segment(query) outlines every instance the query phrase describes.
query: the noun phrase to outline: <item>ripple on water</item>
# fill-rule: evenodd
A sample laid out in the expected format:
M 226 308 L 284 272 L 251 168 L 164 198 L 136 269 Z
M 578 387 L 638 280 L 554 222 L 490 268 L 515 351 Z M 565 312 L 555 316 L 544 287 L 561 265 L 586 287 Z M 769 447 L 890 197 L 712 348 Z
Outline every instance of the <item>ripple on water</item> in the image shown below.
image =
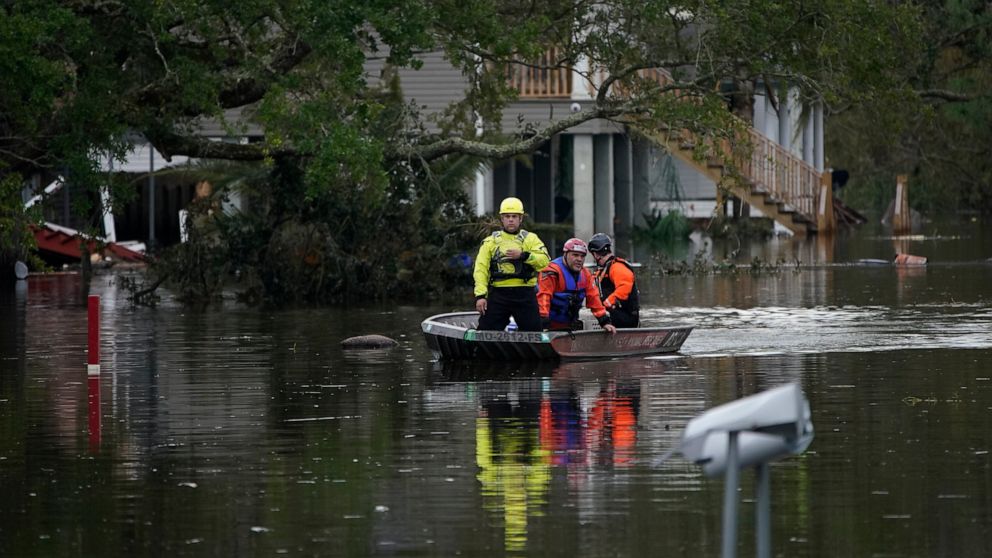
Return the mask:
M 712 357 L 720 355 L 755 356 L 786 353 L 892 351 L 896 350 L 954 348 L 983 349 L 992 348 L 992 312 L 986 307 L 962 304 L 948 307 L 940 305 L 922 305 L 898 308 L 865 306 L 821 307 L 806 308 L 764 307 L 746 309 L 683 307 L 653 309 L 643 317 L 644 325 L 658 325 L 675 321 L 692 323 L 696 326 L 680 353 L 700 357 Z

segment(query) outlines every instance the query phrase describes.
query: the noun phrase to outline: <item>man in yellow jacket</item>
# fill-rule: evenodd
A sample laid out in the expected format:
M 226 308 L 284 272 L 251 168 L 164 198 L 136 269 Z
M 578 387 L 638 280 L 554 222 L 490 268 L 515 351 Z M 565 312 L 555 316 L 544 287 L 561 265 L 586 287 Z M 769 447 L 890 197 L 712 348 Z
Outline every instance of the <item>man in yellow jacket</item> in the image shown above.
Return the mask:
M 548 265 L 550 258 L 546 248 L 538 236 L 520 228 L 525 208 L 518 198 L 510 197 L 503 200 L 500 206 L 500 217 L 502 229 L 485 238 L 476 257 L 474 271 L 476 308 L 480 315 L 478 330 L 504 330 L 512 315 L 520 331 L 541 331 L 541 324 L 535 292 L 538 272 Z

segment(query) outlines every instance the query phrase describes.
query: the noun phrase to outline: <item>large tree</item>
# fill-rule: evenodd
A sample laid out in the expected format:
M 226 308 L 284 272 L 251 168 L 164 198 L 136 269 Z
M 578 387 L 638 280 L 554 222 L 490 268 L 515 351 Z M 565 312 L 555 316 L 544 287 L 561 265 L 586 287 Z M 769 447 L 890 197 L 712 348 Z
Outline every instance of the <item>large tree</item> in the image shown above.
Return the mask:
M 0 4 L 0 177 L 52 170 L 68 173 L 75 184 L 99 184 L 97 157 L 109 153 L 122 157 L 135 133 L 145 136 L 162 154 L 265 163 L 271 168 L 296 168 L 300 195 L 315 206 L 374 208 L 404 188 L 415 191 L 430 182 L 432 164 L 454 157 L 502 158 L 531 151 L 554 134 L 591 119 L 606 118 L 647 127 L 687 128 L 718 137 L 731 135 L 740 124 L 727 107 L 746 117 L 756 85 L 799 87 L 806 99 L 856 103 L 904 87 L 903 73 L 893 71 L 907 53 L 917 52 L 919 12 L 912 4 L 853 0 L 798 1 L 706 0 L 672 1 L 616 0 L 552 0 L 537 2 L 490 0 L 255 0 L 247 2 L 177 0 L 153 2 L 12 0 Z M 507 83 L 508 74 L 531 65 L 553 47 L 556 59 L 539 63 L 545 67 L 574 68 L 593 87 L 594 101 L 583 110 L 537 128 L 499 130 L 499 113 L 517 94 Z M 364 64 L 378 58 L 387 68 L 418 67 L 420 54 L 439 50 L 466 75 L 467 94 L 441 115 L 423 115 L 365 78 Z M 245 116 L 264 130 L 264 141 L 246 144 L 207 141 L 196 133 L 208 117 L 228 123 L 234 136 L 243 132 L 229 114 Z M 487 126 L 480 136 L 474 126 L 479 118 Z M 671 79 L 657 80 L 657 69 L 664 69 Z M 399 186 L 395 176 L 412 177 Z
M 527 65 L 550 47 L 557 47 L 559 67 L 588 67 L 587 78 L 605 69 L 606 80 L 596 80 L 596 103 L 536 134 L 540 138 L 592 118 L 616 118 L 625 115 L 726 124 L 709 113 L 712 101 L 753 88 L 755 82 L 787 82 L 833 102 L 864 97 L 895 86 L 893 69 L 912 45 L 916 12 L 907 4 L 845 0 L 810 3 L 707 0 L 672 2 L 555 0 L 544 2 L 417 0 L 316 2 L 273 0 L 234 3 L 215 0 L 147 2 L 17 0 L 0 5 L 0 76 L 0 160 L 5 172 L 74 166 L 101 150 L 121 151 L 131 130 L 142 133 L 169 155 L 248 160 L 284 155 L 300 158 L 322 183 L 345 171 L 352 178 L 371 179 L 382 175 L 394 160 L 411 157 L 432 159 L 456 152 L 500 156 L 529 151 L 537 142 L 491 135 L 476 141 L 473 119 L 454 109 L 446 136 L 427 135 L 408 111 L 390 129 L 380 118 L 382 104 L 363 76 L 363 64 L 368 57 L 384 57 L 389 64 L 417 66 L 419 53 L 440 48 L 471 79 L 463 108 L 482 115 L 487 123 L 514 95 L 504 80 L 509 67 Z M 220 118 L 228 109 L 247 109 L 267 132 L 264 144 L 240 145 L 201 141 L 194 133 L 201 118 Z M 664 88 L 636 73 L 647 68 L 666 68 L 676 78 Z M 674 104 L 665 89 L 703 102 Z M 733 92 L 718 86 L 727 81 L 741 86 Z
M 851 170 L 851 184 L 844 196 L 866 209 L 882 210 L 892 200 L 896 174 L 910 174 L 911 202 L 917 208 L 930 212 L 969 210 L 992 214 L 992 51 L 992 4 L 984 0 L 954 0 L 926 3 L 921 37 L 925 48 L 907 52 L 903 62 L 893 68 L 907 85 L 898 103 L 886 98 L 872 99 L 868 102 L 838 106 L 837 112 L 828 122 L 830 163 Z

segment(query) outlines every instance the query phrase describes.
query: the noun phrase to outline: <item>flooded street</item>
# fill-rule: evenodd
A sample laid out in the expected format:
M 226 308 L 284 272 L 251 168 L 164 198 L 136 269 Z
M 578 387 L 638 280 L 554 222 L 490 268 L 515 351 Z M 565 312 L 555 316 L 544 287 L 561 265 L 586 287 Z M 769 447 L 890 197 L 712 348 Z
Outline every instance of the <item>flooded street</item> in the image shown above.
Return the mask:
M 166 298 L 157 308 L 131 308 L 110 276 L 98 276 L 91 293 L 101 295 L 102 375 L 92 383 L 86 376 L 86 311 L 75 275 L 35 276 L 0 297 L 0 557 L 84 556 L 718 556 L 724 480 L 704 477 L 699 467 L 678 456 L 660 459 L 677 445 L 687 420 L 714 406 L 791 381 L 799 381 L 810 402 L 816 436 L 806 453 L 772 465 L 772 554 L 793 557 L 876 556 L 992 556 L 992 261 L 992 230 L 971 224 L 951 234 L 892 239 L 866 230 L 832 245 L 781 240 L 739 248 L 738 262 L 784 260 L 775 272 L 663 277 L 649 265 L 641 269 L 644 326 L 681 322 L 695 327 L 679 354 L 656 358 L 570 363 L 434 363 L 420 331 L 420 321 L 452 306 L 256 309 L 230 302 L 208 309 L 188 309 Z M 742 472 L 739 556 L 754 555 L 753 473 Z M 399 340 L 398 349 L 343 352 L 341 338 L 377 332 Z M 929 266 L 911 268 L 857 262 L 864 259 L 890 259 L 896 250 L 928 257 Z M 704 248 L 720 259 L 725 247 Z

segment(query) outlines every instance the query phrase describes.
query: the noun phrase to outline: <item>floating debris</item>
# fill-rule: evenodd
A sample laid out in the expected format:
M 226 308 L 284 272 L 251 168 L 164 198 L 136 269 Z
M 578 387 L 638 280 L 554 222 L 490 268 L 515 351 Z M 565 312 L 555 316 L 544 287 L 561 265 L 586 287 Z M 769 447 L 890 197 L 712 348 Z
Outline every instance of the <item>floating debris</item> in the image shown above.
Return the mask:
M 341 346 L 346 349 L 377 349 L 394 347 L 398 345 L 398 341 L 382 335 L 374 334 L 368 335 L 356 336 L 344 339 L 341 343 Z

